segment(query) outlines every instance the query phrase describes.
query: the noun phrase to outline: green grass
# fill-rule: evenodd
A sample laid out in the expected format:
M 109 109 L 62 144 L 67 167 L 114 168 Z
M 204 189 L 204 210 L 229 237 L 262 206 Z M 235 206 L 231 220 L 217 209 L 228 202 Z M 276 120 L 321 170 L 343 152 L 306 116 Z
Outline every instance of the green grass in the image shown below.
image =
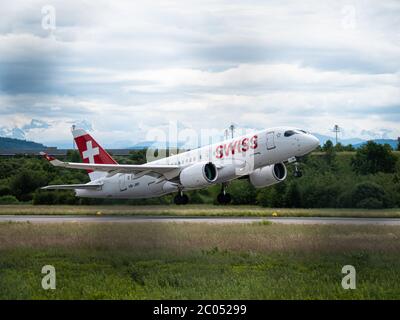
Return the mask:
M 58 205 L 0 205 L 0 215 L 16 214 L 17 215 L 33 215 L 37 214 L 46 215 L 140 215 L 167 216 L 238 216 L 269 217 L 275 214 L 279 216 L 305 217 L 309 216 L 326 217 L 400 217 L 400 208 L 390 209 L 369 210 L 365 209 L 334 209 L 328 208 L 314 209 L 282 208 L 265 208 L 257 206 L 243 205 L 218 206 L 210 205 L 187 205 L 183 206 L 169 205 L 170 206 L 160 205 L 127 206 L 115 205 L 96 206 Z
M 42 225 L 23 223 L 1 223 L 0 228 L 0 299 L 7 299 L 328 299 L 400 299 L 400 284 L 398 280 L 400 269 L 400 228 L 391 226 L 280 225 L 267 223 L 239 225 L 224 225 L 157 223 L 129 224 L 76 224 Z M 341 286 L 341 268 L 349 263 L 357 269 L 357 290 L 344 290 Z M 46 291 L 41 288 L 41 268 L 48 263 L 56 268 L 57 280 L 57 289 Z

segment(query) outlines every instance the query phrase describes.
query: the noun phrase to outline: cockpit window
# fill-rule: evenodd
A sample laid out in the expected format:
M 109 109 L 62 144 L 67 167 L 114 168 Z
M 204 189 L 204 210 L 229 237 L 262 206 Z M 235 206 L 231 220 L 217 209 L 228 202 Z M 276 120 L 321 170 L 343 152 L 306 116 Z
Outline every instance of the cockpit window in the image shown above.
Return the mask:
M 308 134 L 308 132 L 304 130 L 299 129 L 298 131 L 301 131 L 303 133 Z
M 296 134 L 296 132 L 292 130 L 287 130 L 289 131 L 285 131 L 284 135 L 285 137 L 289 137 L 295 134 Z

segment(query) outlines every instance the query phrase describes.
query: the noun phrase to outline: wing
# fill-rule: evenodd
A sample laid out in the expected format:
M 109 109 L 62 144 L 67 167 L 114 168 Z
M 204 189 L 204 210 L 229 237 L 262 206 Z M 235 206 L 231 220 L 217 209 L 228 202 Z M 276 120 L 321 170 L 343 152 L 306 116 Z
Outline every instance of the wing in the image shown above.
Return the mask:
M 49 190 L 53 190 L 57 189 L 70 190 L 80 189 L 93 190 L 100 189 L 103 184 L 102 183 L 100 184 L 80 184 L 60 185 L 51 185 L 43 187 L 40 189 Z
M 44 156 L 53 166 L 75 169 L 81 169 L 97 171 L 107 172 L 111 174 L 122 173 L 128 173 L 139 174 L 140 176 L 154 172 L 163 176 L 167 179 L 171 179 L 179 175 L 181 168 L 180 166 L 172 165 L 157 165 L 145 164 L 141 165 L 119 164 L 101 164 L 83 163 L 63 162 L 43 152 L 39 153 Z

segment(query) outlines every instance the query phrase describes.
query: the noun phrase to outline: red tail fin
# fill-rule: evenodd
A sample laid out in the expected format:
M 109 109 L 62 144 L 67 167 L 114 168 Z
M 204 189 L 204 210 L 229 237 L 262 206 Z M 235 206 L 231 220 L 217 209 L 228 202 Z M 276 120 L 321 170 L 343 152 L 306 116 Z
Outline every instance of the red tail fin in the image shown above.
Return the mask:
M 92 136 L 82 129 L 73 129 L 72 132 L 74 139 L 79 151 L 81 157 L 84 163 L 109 164 L 117 164 L 117 162 L 100 146 Z M 95 180 L 105 175 L 105 172 L 96 172 L 88 171 L 91 180 Z

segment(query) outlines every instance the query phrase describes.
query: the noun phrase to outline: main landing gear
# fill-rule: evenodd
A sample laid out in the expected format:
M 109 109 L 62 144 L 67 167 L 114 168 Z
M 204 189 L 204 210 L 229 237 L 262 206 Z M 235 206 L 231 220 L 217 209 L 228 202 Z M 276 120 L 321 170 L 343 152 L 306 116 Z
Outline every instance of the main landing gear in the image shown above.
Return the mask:
M 179 191 L 179 192 L 174 198 L 174 203 L 177 205 L 183 205 L 187 204 L 189 200 L 188 196 L 181 191 Z
M 226 191 L 227 184 L 222 184 L 221 192 L 218 194 L 217 199 L 217 200 L 219 204 L 223 204 L 225 205 L 230 203 L 231 201 L 231 195 L 228 193 Z

